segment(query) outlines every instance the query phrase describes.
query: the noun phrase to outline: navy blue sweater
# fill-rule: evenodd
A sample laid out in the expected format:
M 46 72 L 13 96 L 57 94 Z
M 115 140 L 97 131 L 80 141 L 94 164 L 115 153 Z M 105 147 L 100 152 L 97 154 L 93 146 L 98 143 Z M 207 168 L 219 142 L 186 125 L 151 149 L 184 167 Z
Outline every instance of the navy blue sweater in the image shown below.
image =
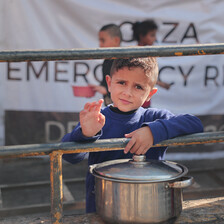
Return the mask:
M 93 137 L 90 138 L 84 137 L 79 123 L 72 132 L 65 135 L 62 140 L 64 142 L 92 142 L 98 139 L 124 138 L 124 135 L 144 126 L 149 126 L 153 135 L 154 145 L 164 140 L 187 134 L 197 133 L 203 131 L 203 127 L 200 120 L 195 116 L 187 114 L 175 115 L 168 111 L 151 108 L 145 109 L 141 107 L 135 112 L 127 114 L 115 113 L 109 106 L 101 110 L 101 113 L 105 115 L 106 119 L 105 124 L 100 133 Z M 124 154 L 123 150 L 117 150 L 119 151 L 93 152 L 89 153 L 88 161 L 88 165 L 100 163 L 105 161 L 128 158 L 132 157 L 132 153 Z M 95 212 L 94 178 L 88 171 L 86 181 L 86 213 Z M 146 154 L 147 159 L 163 160 L 167 147 L 155 147 L 149 149 Z M 86 153 L 82 153 L 78 154 L 74 153 L 75 154 L 64 154 L 62 158 L 71 163 L 76 163 L 84 159 Z

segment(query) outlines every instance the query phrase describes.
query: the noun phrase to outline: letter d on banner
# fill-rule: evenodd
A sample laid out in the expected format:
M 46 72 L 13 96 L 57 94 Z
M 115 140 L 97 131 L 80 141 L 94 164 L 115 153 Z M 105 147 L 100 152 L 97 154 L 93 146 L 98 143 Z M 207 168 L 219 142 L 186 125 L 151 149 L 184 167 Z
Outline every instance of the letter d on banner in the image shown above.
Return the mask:
M 48 121 L 45 123 L 45 127 L 46 141 L 49 143 L 60 142 L 62 138 L 65 134 L 65 130 L 64 125 L 57 121 Z M 59 135 L 56 135 L 55 132 L 58 132 L 59 130 Z M 59 136 L 57 137 L 55 137 L 55 136 Z M 53 138 L 52 136 L 53 136 L 54 136 Z

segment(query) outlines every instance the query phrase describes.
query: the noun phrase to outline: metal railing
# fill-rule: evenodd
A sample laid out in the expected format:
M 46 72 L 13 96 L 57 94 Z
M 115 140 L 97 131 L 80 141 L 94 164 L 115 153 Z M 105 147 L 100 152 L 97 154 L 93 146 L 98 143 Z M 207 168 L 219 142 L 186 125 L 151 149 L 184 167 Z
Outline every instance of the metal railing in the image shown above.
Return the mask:
M 0 51 L 0 62 L 41 61 L 64 60 L 102 59 L 113 58 L 141 57 L 154 56 L 158 57 L 179 56 L 187 56 L 224 54 L 224 43 L 218 44 L 208 44 L 164 46 L 136 47 L 103 48 L 93 49 L 82 49 L 60 50 L 34 50 Z M 63 204 L 62 200 L 63 196 L 62 191 L 62 155 L 66 153 L 72 153 L 91 152 L 104 151 L 119 150 L 124 149 L 129 140 L 130 139 L 121 139 L 99 140 L 93 143 L 87 143 L 83 144 L 71 142 L 64 143 L 44 144 L 21 145 L 13 146 L 4 146 L 0 147 L 0 158 L 7 158 L 33 156 L 46 155 L 50 155 L 50 171 L 51 193 L 51 222 L 55 224 L 63 223 Z M 153 147 L 200 144 L 224 142 L 224 132 L 213 132 L 209 133 L 201 133 L 183 136 L 161 142 Z
M 29 156 L 50 155 L 50 171 L 51 193 L 51 222 L 55 224 L 63 223 L 63 193 L 62 184 L 63 186 L 62 177 L 62 154 L 72 153 L 91 152 L 103 151 L 120 150 L 124 149 L 129 140 L 130 139 L 121 138 L 117 139 L 113 139 L 99 140 L 93 143 L 79 143 L 69 142 L 63 143 L 41 144 L 24 145 L 10 146 L 0 146 L 0 158 L 4 158 L 25 157 Z M 184 136 L 166 140 L 158 144 L 152 147 L 171 146 L 202 144 L 224 142 L 224 132 L 209 132 L 207 133 L 200 133 L 189 135 Z
M 182 56 L 210 55 L 219 54 L 224 54 L 224 43 L 217 44 L 205 44 L 185 45 L 163 46 L 126 47 L 106 48 L 84 49 L 71 49 L 49 50 L 20 50 L 12 51 L 8 50 L 0 51 L 0 62 L 7 62 L 36 61 L 44 61 L 67 60 L 77 60 L 100 59 L 118 58 L 137 57 L 145 57 L 150 56 L 159 57 Z

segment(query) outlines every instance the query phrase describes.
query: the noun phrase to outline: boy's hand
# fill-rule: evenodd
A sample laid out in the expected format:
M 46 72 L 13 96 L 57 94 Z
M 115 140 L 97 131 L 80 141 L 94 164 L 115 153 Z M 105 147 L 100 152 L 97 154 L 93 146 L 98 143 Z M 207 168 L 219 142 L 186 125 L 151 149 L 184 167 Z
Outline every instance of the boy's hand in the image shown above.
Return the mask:
M 127 138 L 131 138 L 131 139 L 126 146 L 124 150 L 124 152 L 125 154 L 129 152 L 129 151 L 134 154 L 139 155 L 145 154 L 148 150 L 153 144 L 153 136 L 151 130 L 148 126 L 144 126 L 144 127 L 138 129 L 128 134 L 125 134 L 126 139 Z
M 87 137 L 91 137 L 95 135 L 101 130 L 105 123 L 105 116 L 102 114 L 100 112 L 103 102 L 103 99 L 100 99 L 98 102 L 86 103 L 83 110 L 80 113 L 80 122 L 82 130 L 83 135 Z

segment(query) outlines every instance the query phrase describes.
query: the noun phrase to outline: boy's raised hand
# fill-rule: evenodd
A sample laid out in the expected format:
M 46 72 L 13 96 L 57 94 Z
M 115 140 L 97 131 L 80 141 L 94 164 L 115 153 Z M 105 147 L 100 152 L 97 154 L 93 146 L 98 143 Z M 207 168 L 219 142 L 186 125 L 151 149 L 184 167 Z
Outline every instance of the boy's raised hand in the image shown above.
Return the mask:
M 145 154 L 148 150 L 153 144 L 153 136 L 151 130 L 148 126 L 144 126 L 144 127 L 138 129 L 130 133 L 126 134 L 125 135 L 126 138 L 131 138 L 124 150 L 124 152 L 125 154 L 129 152 L 129 151 L 134 154 L 139 155 Z
M 82 130 L 83 135 L 87 137 L 91 137 L 94 136 L 101 130 L 105 123 L 105 117 L 100 111 L 103 103 L 103 99 L 98 100 L 100 101 L 90 103 L 86 103 L 83 110 L 80 113 L 80 122 Z

